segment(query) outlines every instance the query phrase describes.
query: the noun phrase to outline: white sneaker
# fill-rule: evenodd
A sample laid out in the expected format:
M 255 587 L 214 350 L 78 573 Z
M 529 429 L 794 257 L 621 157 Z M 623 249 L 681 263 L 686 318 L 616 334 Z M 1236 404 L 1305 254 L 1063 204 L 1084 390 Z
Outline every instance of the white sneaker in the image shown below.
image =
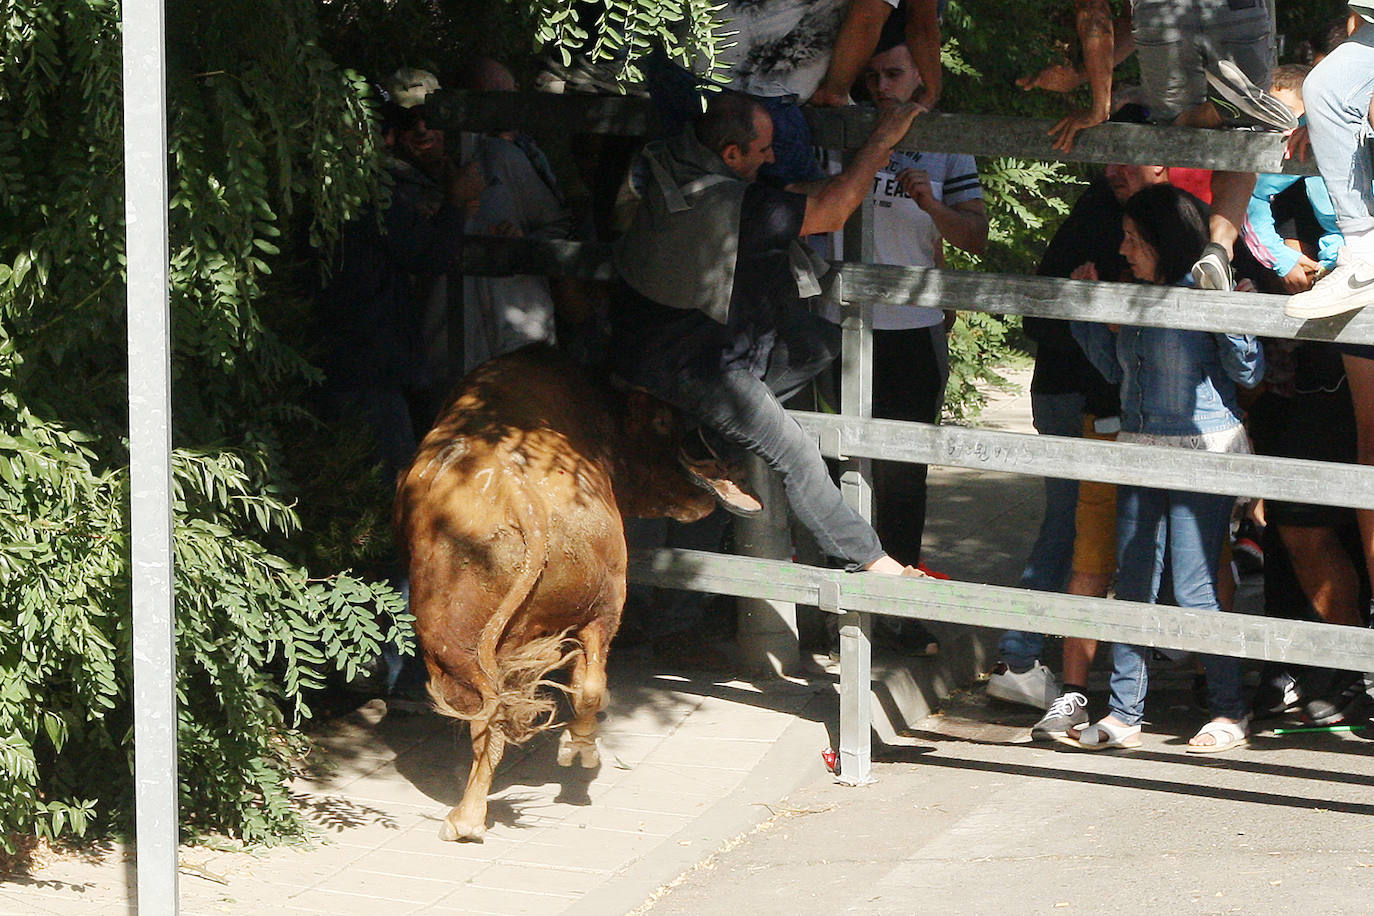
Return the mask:
M 1056 678 L 1047 666 L 1042 665 L 1037 660 L 1028 671 L 1020 673 L 1013 672 L 1005 663 L 999 662 L 989 676 L 987 683 L 987 694 L 991 697 L 1008 702 L 1030 706 L 1042 710 L 1048 709 L 1060 695 L 1060 688 Z
M 1288 317 L 1306 319 L 1326 318 L 1374 304 L 1374 263 L 1351 255 L 1343 248 L 1338 257 L 1337 266 L 1309 290 L 1290 297 L 1285 304 L 1284 311 Z

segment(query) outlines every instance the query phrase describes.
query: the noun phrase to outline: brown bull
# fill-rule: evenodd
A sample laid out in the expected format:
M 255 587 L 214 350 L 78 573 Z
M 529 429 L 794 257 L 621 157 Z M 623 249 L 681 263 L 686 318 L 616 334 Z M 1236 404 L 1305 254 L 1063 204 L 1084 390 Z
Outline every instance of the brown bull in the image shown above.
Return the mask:
M 528 348 L 484 364 L 467 377 L 401 479 L 397 499 L 397 529 L 409 559 L 411 608 L 429 676 L 429 690 L 439 712 L 469 721 L 474 757 L 462 801 L 447 816 L 439 834 L 445 840 L 480 840 L 486 831 L 487 797 L 506 742 L 519 743 L 550 724 L 557 704 L 546 689 L 549 673 L 568 664 L 572 718 L 558 745 L 559 765 L 597 766 L 596 716 L 606 703 L 606 660 L 610 641 L 619 625 L 626 589 L 627 553 L 621 516 L 668 517 L 687 522 L 705 517 L 715 505 L 712 496 L 692 484 L 677 465 L 678 425 L 670 409 L 638 392 L 614 392 L 548 348 Z

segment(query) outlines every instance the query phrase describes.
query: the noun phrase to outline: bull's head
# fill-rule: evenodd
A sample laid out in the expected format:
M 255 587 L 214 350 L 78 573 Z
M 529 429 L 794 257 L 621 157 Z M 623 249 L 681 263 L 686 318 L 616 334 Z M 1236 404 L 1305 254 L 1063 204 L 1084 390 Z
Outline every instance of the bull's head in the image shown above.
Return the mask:
M 620 460 L 616 483 L 617 499 L 623 514 L 644 518 L 665 517 L 684 523 L 697 521 L 710 514 L 716 505 L 714 496 L 694 484 L 679 464 L 678 455 L 686 427 L 677 411 L 669 405 L 636 388 L 626 393 L 623 409 L 622 427 L 625 441 L 618 451 Z

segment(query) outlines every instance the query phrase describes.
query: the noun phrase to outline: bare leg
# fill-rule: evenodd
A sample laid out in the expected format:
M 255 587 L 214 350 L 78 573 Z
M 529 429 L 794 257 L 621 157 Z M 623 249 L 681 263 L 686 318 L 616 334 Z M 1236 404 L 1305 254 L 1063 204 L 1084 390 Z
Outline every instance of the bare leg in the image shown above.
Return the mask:
M 1279 534 L 1293 561 L 1292 565 L 1301 588 L 1323 620 L 1339 625 L 1362 626 L 1362 621 L 1358 605 L 1359 591 L 1358 577 L 1335 531 L 1328 527 L 1309 527 L 1279 526 Z
M 1062 683 L 1086 686 L 1089 673 L 1096 652 L 1098 640 L 1074 637 L 1066 637 L 1063 642 L 1062 655 Z M 1096 597 L 1105 597 L 1111 580 L 1111 575 L 1076 571 L 1072 574 L 1066 590 L 1068 594 Z
M 1374 465 L 1374 359 L 1345 355 L 1343 359 L 1352 398 L 1356 419 L 1358 462 L 1363 465 Z M 1357 511 L 1362 543 L 1371 580 L 1374 581 L 1374 511 L 1363 509 Z
M 1223 120 L 1220 113 L 1211 102 L 1202 102 L 1175 118 L 1173 124 L 1177 126 L 1182 126 L 1207 129 L 1221 127 Z
M 1220 244 L 1229 253 L 1233 253 L 1234 246 L 1245 218 L 1246 211 L 1256 180 L 1255 173 L 1227 172 L 1215 171 L 1212 175 L 1211 186 L 1213 198 L 1209 229 L 1210 241 Z

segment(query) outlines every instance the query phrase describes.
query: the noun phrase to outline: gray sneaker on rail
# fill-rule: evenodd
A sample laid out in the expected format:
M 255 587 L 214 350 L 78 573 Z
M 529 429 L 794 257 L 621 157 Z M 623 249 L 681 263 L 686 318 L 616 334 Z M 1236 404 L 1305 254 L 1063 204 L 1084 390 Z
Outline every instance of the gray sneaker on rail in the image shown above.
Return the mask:
M 1036 661 L 1031 668 L 1023 672 L 1016 672 L 1003 662 L 998 662 L 989 676 L 987 682 L 987 692 L 988 696 L 1007 702 L 1025 705 L 1040 709 L 1047 709 L 1059 694 L 1060 690 L 1057 680 L 1048 667 Z
M 1282 102 L 1251 82 L 1240 68 L 1230 61 L 1222 60 L 1216 63 L 1214 69 L 1205 73 L 1210 89 L 1208 98 L 1228 125 L 1283 131 L 1292 130 L 1298 126 L 1297 115 Z
M 1068 692 L 1055 699 L 1045 714 L 1031 729 L 1032 740 L 1054 740 L 1064 737 L 1071 728 L 1082 728 L 1090 722 L 1087 710 L 1087 698 L 1080 692 Z

